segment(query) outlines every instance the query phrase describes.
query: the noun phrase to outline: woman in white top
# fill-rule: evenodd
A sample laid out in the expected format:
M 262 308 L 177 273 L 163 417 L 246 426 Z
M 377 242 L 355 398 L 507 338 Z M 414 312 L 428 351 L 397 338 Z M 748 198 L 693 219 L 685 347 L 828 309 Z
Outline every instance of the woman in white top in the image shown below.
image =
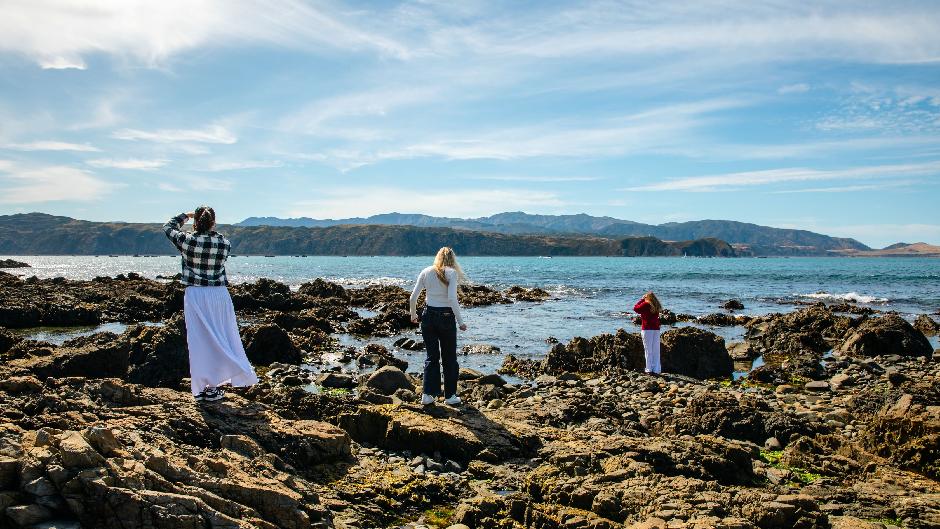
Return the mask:
M 411 318 L 414 323 L 420 323 L 427 354 L 424 371 L 422 405 L 433 404 L 441 393 L 441 363 L 443 363 L 444 390 L 445 402 L 449 405 L 459 405 L 461 401 L 457 394 L 458 367 L 456 349 L 456 328 L 465 331 L 467 327 L 462 318 L 457 296 L 457 284 L 464 276 L 452 248 L 442 247 L 437 254 L 433 265 L 422 270 L 418 277 L 410 298 L 410 308 Z M 422 290 L 426 291 L 426 306 L 420 319 L 416 310 L 417 301 Z

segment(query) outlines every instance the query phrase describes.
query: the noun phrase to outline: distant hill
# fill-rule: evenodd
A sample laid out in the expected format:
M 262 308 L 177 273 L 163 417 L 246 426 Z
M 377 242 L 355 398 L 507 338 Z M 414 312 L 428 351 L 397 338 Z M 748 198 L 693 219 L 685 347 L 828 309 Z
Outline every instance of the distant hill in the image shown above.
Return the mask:
M 940 246 L 927 244 L 922 242 L 916 243 L 896 243 L 879 250 L 860 251 L 852 250 L 845 250 L 838 252 L 843 255 L 854 257 L 940 257 Z
M 335 225 L 324 227 L 251 226 L 221 226 L 220 230 L 231 239 L 233 253 L 246 255 L 432 255 L 443 245 L 453 246 L 459 255 L 556 256 L 734 256 L 738 253 L 726 242 L 712 238 L 674 242 L 667 242 L 651 237 L 601 237 L 582 235 L 520 235 L 436 227 L 419 227 L 408 225 Z M 163 233 L 160 224 L 140 224 L 117 222 L 92 222 L 37 213 L 0 216 L 0 255 L 75 255 L 144 254 L 165 255 L 174 254 L 175 250 Z
M 402 225 L 428 227 L 443 227 L 455 229 L 531 235 L 587 235 L 612 238 L 645 236 L 674 241 L 714 238 L 729 242 L 742 252 L 758 255 L 827 255 L 834 251 L 848 250 L 867 251 L 872 249 L 854 239 L 832 237 L 804 230 L 783 229 L 727 220 L 708 220 L 652 225 L 608 217 L 596 217 L 584 214 L 570 215 L 534 215 L 521 212 L 506 212 L 487 217 L 464 219 L 411 214 L 391 213 L 364 218 L 330 219 L 321 220 L 308 218 L 282 219 L 271 217 L 253 217 L 236 224 L 240 226 L 294 226 L 323 227 L 341 225 Z

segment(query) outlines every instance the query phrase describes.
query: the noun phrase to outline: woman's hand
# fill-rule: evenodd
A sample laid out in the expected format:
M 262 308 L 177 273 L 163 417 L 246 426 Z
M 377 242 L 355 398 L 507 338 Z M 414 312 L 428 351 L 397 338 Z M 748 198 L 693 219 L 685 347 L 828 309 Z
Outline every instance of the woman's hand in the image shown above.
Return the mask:
M 466 324 L 462 324 L 458 326 L 461 331 L 466 331 L 468 327 L 467 326 Z
M 420 320 L 417 316 L 412 316 L 411 318 L 411 322 L 415 324 L 417 324 L 421 321 Z
M 195 213 L 193 212 L 190 212 L 186 213 L 187 218 L 184 220 L 184 224 L 190 220 L 191 219 L 195 217 Z

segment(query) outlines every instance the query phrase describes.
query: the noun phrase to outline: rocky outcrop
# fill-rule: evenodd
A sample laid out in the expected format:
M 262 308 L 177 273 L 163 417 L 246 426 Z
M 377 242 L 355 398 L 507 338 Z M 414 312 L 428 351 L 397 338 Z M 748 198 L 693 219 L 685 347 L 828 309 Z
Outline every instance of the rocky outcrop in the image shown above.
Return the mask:
M 642 341 L 639 335 L 628 333 L 621 328 L 616 334 L 603 334 L 589 339 L 576 337 L 567 344 L 556 344 L 548 352 L 543 362 L 543 368 L 546 373 L 581 372 L 605 372 L 613 370 L 642 370 L 645 365 Z
M 889 314 L 882 317 L 865 320 L 857 327 L 847 333 L 844 340 L 836 349 L 841 353 L 849 356 L 868 357 L 883 355 L 918 356 L 932 356 L 933 349 L 924 334 L 916 329 L 900 316 Z
M 301 284 L 297 293 L 319 298 L 333 298 L 348 299 L 349 296 L 345 288 L 338 284 L 326 281 L 321 278 L 317 278 L 312 282 Z
M 445 407 L 424 408 L 406 405 L 401 407 L 381 406 L 362 407 L 355 413 L 341 415 L 337 422 L 354 440 L 394 450 L 409 449 L 439 451 L 446 457 L 464 464 L 478 457 L 495 462 L 525 455 L 538 446 L 537 438 L 514 432 L 493 421 L 483 413 L 469 408 L 461 412 Z
M 0 268 L 27 268 L 31 266 L 27 263 L 18 261 L 11 259 L 0 259 Z
M 5 502 L 7 519 L 16 527 L 53 520 L 77 520 L 84 527 L 122 528 L 169 527 L 204 527 L 207 519 L 226 527 L 305 527 L 330 525 L 331 513 L 321 503 L 311 483 L 284 471 L 292 466 L 308 467 L 347 460 L 350 454 L 350 438 L 339 428 L 315 421 L 285 421 L 269 410 L 232 395 L 233 406 L 198 407 L 187 394 L 165 389 L 149 389 L 116 381 L 87 382 L 81 379 L 60 380 L 38 392 L 25 392 L 12 397 L 9 404 L 23 409 L 40 403 L 44 408 L 71 410 L 52 425 L 38 417 L 9 421 L 0 435 L 5 454 L 0 461 L 2 488 L 14 494 L 0 493 Z
M 711 332 L 692 327 L 682 327 L 667 331 L 661 335 L 661 364 L 664 372 L 681 374 L 701 379 L 712 378 L 725 378 L 730 377 L 733 371 L 733 362 L 726 349 L 724 339 Z
M 274 362 L 278 362 L 290 364 L 296 364 L 302 362 L 302 356 L 300 351 L 293 343 L 288 333 L 276 325 L 262 325 L 241 328 L 241 338 L 245 345 L 245 353 L 253 365 L 268 365 Z
M 527 288 L 519 286 L 513 286 L 504 291 L 504 295 L 516 301 L 539 302 L 547 300 L 551 297 L 550 293 L 538 287 L 532 288 Z
M 926 336 L 935 336 L 940 333 L 940 325 L 929 316 L 925 314 L 920 314 L 915 320 L 913 324 L 914 328 L 922 333 Z
M 940 480 L 940 416 L 940 409 L 935 405 L 929 409 L 915 402 L 912 395 L 904 394 L 895 402 L 885 406 L 873 419 L 864 433 L 863 440 L 864 446 L 873 453 L 888 458 L 900 467 L 910 469 L 928 476 L 936 480 Z M 933 384 L 940 384 L 940 379 L 934 379 Z

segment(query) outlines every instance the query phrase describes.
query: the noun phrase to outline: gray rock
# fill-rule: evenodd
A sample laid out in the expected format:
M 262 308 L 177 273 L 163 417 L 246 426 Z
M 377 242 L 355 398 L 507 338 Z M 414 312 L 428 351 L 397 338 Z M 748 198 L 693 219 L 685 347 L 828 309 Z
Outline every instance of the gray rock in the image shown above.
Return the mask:
M 404 372 L 397 368 L 392 366 L 386 366 L 379 369 L 370 375 L 365 385 L 370 388 L 383 395 L 392 395 L 399 389 L 403 389 L 414 390 L 414 386 L 411 381 Z
M 345 389 L 353 388 L 355 385 L 355 380 L 351 375 L 339 373 L 327 373 L 322 375 L 317 379 L 317 383 L 324 388 Z
M 26 527 L 48 521 L 53 518 L 53 512 L 49 509 L 43 506 L 35 504 L 29 505 L 18 505 L 9 507 L 5 510 L 5 514 L 19 527 Z
M 811 392 L 828 392 L 830 389 L 829 383 L 825 381 L 811 381 L 804 384 L 804 389 Z
M 839 373 L 831 378 L 830 383 L 831 388 L 836 390 L 844 387 L 854 385 L 854 380 L 852 376 L 848 374 L 844 373 Z
M 775 437 L 771 437 L 765 440 L 764 446 L 765 450 L 774 451 L 781 450 L 782 446 L 779 440 Z

